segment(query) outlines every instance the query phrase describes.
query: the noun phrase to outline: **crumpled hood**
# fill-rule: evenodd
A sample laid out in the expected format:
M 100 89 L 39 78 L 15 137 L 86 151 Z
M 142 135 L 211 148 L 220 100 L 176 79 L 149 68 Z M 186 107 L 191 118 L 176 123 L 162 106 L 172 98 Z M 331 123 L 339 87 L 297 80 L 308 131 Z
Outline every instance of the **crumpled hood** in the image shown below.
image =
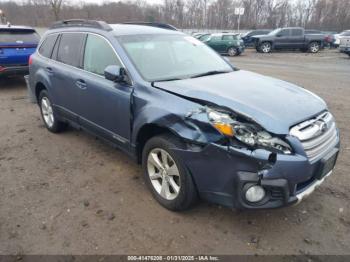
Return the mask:
M 287 82 L 242 70 L 230 73 L 168 82 L 157 82 L 153 85 L 159 88 L 188 98 L 204 100 L 217 105 L 228 108 L 237 113 L 249 117 L 266 129 L 266 130 L 275 134 L 288 134 L 291 127 L 318 114 L 327 109 L 325 102 L 317 96 L 310 92 L 302 88 Z

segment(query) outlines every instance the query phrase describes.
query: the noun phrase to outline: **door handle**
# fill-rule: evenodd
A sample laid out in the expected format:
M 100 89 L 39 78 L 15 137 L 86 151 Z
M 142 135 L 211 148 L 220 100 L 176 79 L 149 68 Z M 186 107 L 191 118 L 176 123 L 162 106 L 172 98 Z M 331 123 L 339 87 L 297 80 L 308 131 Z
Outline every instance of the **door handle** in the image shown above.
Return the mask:
M 76 81 L 76 86 L 81 89 L 83 90 L 87 89 L 87 86 L 85 81 L 81 79 L 80 79 Z
M 46 67 L 46 71 L 50 74 L 53 74 L 53 69 L 50 67 Z

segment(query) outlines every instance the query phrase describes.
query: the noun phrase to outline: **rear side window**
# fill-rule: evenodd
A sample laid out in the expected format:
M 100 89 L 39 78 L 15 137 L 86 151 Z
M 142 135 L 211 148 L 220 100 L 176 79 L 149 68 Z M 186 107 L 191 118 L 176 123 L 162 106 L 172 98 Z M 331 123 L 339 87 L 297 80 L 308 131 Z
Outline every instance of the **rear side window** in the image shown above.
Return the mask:
M 232 35 L 224 35 L 222 38 L 222 40 L 234 40 L 234 36 Z
M 100 75 L 104 75 L 104 71 L 108 65 L 116 65 L 121 66 L 121 64 L 115 53 L 113 49 L 106 40 L 101 37 L 94 35 L 88 35 L 85 47 L 84 60 L 84 70 Z
M 43 56 L 49 58 L 51 57 L 52 51 L 58 36 L 58 34 L 54 34 L 56 35 L 48 35 L 43 42 L 39 49 L 39 53 Z
M 283 36 L 289 36 L 289 31 L 291 30 L 287 29 L 283 29 L 285 30 L 281 30 L 278 34 L 278 35 Z
M 291 35 L 294 36 L 302 36 L 303 32 L 302 29 L 292 29 L 291 31 Z
M 0 42 L 5 43 L 38 43 L 40 38 L 39 39 L 39 35 L 34 31 L 10 31 L 6 30 L 4 31 L 0 31 Z
M 57 61 L 59 61 L 68 65 L 79 67 L 80 65 L 82 49 L 83 43 L 85 39 L 85 34 L 77 33 L 64 33 L 61 37 L 57 57 Z

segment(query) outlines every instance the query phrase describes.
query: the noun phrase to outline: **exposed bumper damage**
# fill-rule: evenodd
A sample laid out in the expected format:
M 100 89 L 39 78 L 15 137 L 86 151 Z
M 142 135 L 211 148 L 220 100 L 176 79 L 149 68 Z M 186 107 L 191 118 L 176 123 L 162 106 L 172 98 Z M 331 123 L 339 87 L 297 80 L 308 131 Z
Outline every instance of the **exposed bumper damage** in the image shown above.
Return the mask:
M 257 150 L 253 151 L 245 150 L 213 144 L 210 144 L 202 148 L 196 147 L 185 150 L 176 150 L 185 162 L 192 175 L 198 189 L 201 198 L 221 205 L 242 209 L 255 209 L 276 208 L 298 203 L 320 185 L 329 174 L 324 177 L 318 177 L 322 159 L 316 162 L 311 164 L 305 156 L 298 154 L 288 155 L 277 154 L 276 162 L 271 166 L 270 152 L 263 150 Z M 243 194 L 248 186 L 258 184 L 266 190 L 266 196 L 261 202 L 253 204 L 246 201 Z M 339 144 L 334 150 L 332 154 L 338 153 Z M 269 165 L 269 169 L 264 168 Z
M 256 209 L 277 208 L 298 203 L 310 194 L 331 174 L 331 170 L 327 171 L 327 174 L 323 174 L 324 166 L 328 159 L 333 158 L 332 169 L 335 164 L 339 149 L 339 138 L 338 136 L 336 146 L 329 151 L 327 155 L 315 161 L 311 162 L 305 154 L 300 142 L 297 138 L 288 135 L 286 139 L 293 149 L 293 154 L 273 153 L 265 149 L 249 149 L 242 147 L 237 147 L 229 143 L 226 145 L 215 142 L 209 142 L 201 146 L 189 145 L 185 150 L 174 149 L 177 153 L 185 162 L 193 177 L 201 198 L 211 202 L 235 208 L 244 209 Z M 260 185 L 265 191 L 265 197 L 260 201 L 254 203 L 247 201 L 245 194 L 248 188 L 255 185 Z M 198 110 L 200 111 L 190 113 L 188 117 L 192 118 L 196 118 L 201 115 L 205 110 Z

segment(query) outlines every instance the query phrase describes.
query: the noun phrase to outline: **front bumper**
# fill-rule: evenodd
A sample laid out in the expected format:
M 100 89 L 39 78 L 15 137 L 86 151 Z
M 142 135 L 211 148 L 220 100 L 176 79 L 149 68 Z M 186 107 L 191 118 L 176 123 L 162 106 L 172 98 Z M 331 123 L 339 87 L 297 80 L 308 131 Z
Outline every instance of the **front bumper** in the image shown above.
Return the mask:
M 0 76 L 14 76 L 18 75 L 19 76 L 23 76 L 29 72 L 29 67 L 27 66 L 5 66 L 1 68 L 0 72 Z
M 323 164 L 323 158 L 311 163 L 306 156 L 299 152 L 292 155 L 287 155 L 277 154 L 276 161 L 273 165 L 269 165 L 271 154 L 271 152 L 264 150 L 259 150 L 251 151 L 247 149 L 241 149 L 214 144 L 210 144 L 203 148 L 195 147 L 185 150 L 176 150 L 177 152 L 185 162 L 187 167 L 191 173 L 201 198 L 207 201 L 234 208 L 243 209 L 260 209 L 277 208 L 292 205 L 298 203 L 309 195 L 330 175 L 331 171 L 324 176 L 320 177 L 320 169 Z M 266 190 L 266 197 L 260 202 L 256 204 L 248 202 L 244 197 L 245 189 L 251 185 L 256 185 L 260 185 Z M 339 140 L 337 144 L 328 154 L 337 155 L 339 150 Z

